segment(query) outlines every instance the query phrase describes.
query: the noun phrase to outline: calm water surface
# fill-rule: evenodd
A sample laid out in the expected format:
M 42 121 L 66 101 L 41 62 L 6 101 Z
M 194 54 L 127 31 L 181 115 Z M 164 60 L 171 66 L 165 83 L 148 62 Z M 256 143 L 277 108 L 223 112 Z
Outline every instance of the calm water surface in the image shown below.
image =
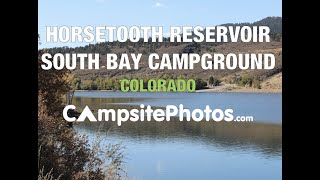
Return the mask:
M 207 104 L 212 108 L 232 108 L 235 115 L 250 115 L 254 117 L 254 122 L 239 123 L 231 122 L 180 122 L 175 120 L 168 122 L 125 122 L 120 128 L 114 122 L 103 122 L 104 131 L 102 133 L 105 143 L 120 143 L 125 146 L 126 162 L 126 169 L 130 179 L 162 179 L 167 180 L 186 179 L 210 179 L 229 180 L 233 179 L 258 180 L 274 180 L 281 179 L 282 163 L 282 94 L 221 93 L 133 93 L 111 92 L 76 92 L 72 103 L 81 109 L 87 105 L 94 110 L 106 108 L 125 108 L 129 109 L 136 108 L 141 104 L 163 107 L 169 104 L 174 105 L 184 104 L 187 109 L 204 108 Z M 81 134 L 87 134 L 91 142 L 96 136 L 97 130 L 101 125 L 97 123 L 85 122 L 74 126 Z

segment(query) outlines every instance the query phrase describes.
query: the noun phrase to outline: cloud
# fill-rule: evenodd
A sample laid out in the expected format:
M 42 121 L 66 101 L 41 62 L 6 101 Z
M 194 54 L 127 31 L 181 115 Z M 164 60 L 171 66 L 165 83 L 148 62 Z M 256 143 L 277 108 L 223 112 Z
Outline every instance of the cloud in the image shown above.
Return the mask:
M 164 7 L 165 7 L 165 5 L 159 2 L 156 2 L 154 6 L 155 7 L 159 8 Z

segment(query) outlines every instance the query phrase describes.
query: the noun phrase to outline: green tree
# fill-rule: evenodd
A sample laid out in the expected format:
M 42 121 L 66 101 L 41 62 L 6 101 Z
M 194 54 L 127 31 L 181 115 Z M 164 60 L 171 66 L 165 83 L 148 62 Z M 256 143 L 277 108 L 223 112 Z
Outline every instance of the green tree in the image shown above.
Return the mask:
M 207 82 L 199 78 L 197 78 L 195 79 L 196 85 L 196 90 L 203 89 L 207 86 Z
M 72 87 L 76 89 L 77 90 L 81 89 L 81 79 L 79 78 L 74 78 L 72 82 Z
M 219 79 L 215 78 L 212 76 L 210 76 L 208 80 L 209 81 L 209 85 L 215 86 L 219 86 L 221 82 Z

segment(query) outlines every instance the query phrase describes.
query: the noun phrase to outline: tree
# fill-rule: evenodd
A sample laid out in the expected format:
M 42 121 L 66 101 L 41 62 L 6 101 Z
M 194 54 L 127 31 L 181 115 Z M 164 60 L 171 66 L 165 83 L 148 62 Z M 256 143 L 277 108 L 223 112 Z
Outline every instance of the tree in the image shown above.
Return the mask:
M 81 79 L 79 78 L 74 78 L 72 82 L 72 87 L 76 89 L 77 90 L 81 89 Z
M 196 85 L 196 89 L 199 90 L 200 89 L 204 89 L 205 88 L 207 84 L 206 81 L 203 80 L 199 78 L 196 78 L 195 81 Z
M 110 172 L 114 173 L 105 175 L 102 169 L 103 162 L 96 152 L 91 149 L 86 138 L 83 136 L 79 136 L 76 131 L 68 126 L 68 123 L 63 118 L 61 113 L 64 107 L 62 98 L 71 88 L 70 75 L 70 71 L 63 69 L 58 71 L 56 70 L 43 70 L 41 67 L 41 55 L 45 52 L 41 49 L 38 53 L 38 135 L 38 161 L 39 173 L 38 180 L 47 180 L 49 175 L 53 180 L 57 178 L 64 180 L 73 179 L 77 180 L 84 179 L 88 179 L 103 180 L 110 176 L 113 179 L 121 179 L 121 162 L 122 155 L 119 149 L 110 148 L 115 152 L 108 156 L 111 160 L 110 169 L 106 169 L 106 173 Z
M 210 75 L 208 82 L 209 80 L 209 85 L 212 85 L 214 82 L 214 78 L 211 76 Z
M 212 76 L 210 76 L 208 80 L 209 81 L 209 85 L 215 86 L 219 86 L 221 82 L 220 80 L 215 78 Z
M 67 127 L 67 122 L 62 119 L 61 112 L 63 108 L 62 97 L 64 94 L 70 90 L 70 86 L 67 80 L 69 75 L 69 71 L 64 69 L 59 71 L 53 70 L 43 70 L 40 66 L 42 61 L 41 60 L 42 51 L 40 51 L 38 61 L 38 133 L 39 163 L 39 168 L 41 168 L 44 174 L 51 172 L 55 178 L 62 175 L 61 179 L 72 179 L 72 176 L 80 172 L 84 171 L 85 166 L 90 160 L 90 149 L 88 149 L 86 139 L 81 137 L 77 137 L 75 131 Z

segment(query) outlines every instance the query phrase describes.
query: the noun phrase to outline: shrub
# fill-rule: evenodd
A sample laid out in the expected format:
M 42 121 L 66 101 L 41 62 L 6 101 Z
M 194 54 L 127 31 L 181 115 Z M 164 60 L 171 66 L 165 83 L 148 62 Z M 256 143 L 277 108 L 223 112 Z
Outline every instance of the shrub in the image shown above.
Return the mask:
M 86 90 L 97 90 L 97 86 L 96 82 L 95 82 L 92 80 L 84 80 L 82 84 L 81 85 L 81 89 Z
M 253 81 L 253 87 L 256 88 L 261 89 L 261 80 L 260 82 L 259 78 L 255 77 Z
M 249 76 L 241 76 L 241 77 L 237 79 L 237 84 L 241 86 L 250 86 L 251 88 L 253 81 L 253 77 Z

